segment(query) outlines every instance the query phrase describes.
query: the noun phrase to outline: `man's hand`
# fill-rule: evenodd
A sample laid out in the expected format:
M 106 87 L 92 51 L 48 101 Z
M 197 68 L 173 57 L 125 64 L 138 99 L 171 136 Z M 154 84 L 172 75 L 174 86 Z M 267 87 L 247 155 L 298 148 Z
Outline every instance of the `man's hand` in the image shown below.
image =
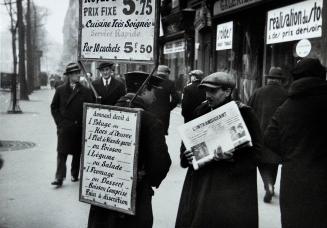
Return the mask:
M 184 155 L 188 161 L 189 164 L 192 165 L 192 161 L 194 156 L 193 152 L 188 150 L 185 150 L 184 153 Z
M 215 148 L 214 155 L 215 155 L 214 158 L 215 161 L 226 160 L 228 160 L 232 158 L 233 154 L 232 152 L 222 152 L 221 148 L 217 148 L 216 150 Z

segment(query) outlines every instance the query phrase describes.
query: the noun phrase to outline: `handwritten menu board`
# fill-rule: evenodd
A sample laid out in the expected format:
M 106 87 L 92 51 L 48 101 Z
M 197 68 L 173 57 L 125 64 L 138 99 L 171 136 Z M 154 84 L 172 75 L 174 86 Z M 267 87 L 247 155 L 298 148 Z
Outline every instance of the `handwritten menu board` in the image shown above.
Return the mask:
M 137 175 L 138 140 L 139 132 L 141 109 L 124 108 L 113 106 L 94 104 L 84 104 L 83 123 L 83 142 L 82 165 L 80 188 L 80 201 L 128 214 L 135 214 L 135 207 Z

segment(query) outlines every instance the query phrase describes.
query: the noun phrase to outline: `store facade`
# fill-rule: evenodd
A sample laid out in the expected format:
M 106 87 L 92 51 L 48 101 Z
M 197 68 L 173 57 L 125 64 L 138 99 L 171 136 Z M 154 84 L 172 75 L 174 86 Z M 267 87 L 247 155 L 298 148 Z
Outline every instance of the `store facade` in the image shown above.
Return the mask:
M 288 79 L 285 85 L 286 89 L 291 82 L 290 71 L 301 57 L 310 57 L 319 58 L 323 64 L 327 66 L 327 0 L 308 0 L 304 1 L 294 0 L 287 1 L 283 0 L 229 0 L 181 1 L 177 4 L 180 8 L 176 12 L 168 13 L 163 18 L 164 35 L 161 39 L 161 61 L 170 66 L 173 70 L 172 80 L 176 80 L 179 74 L 187 74 L 190 69 L 201 69 L 207 74 L 217 71 L 226 71 L 234 75 L 237 85 L 235 97 L 246 103 L 255 89 L 265 84 L 265 78 L 271 66 L 278 66 L 282 68 Z M 180 51 L 173 54 L 168 49 L 179 46 L 178 42 L 185 42 L 180 45 L 181 49 L 174 49 Z M 194 10 L 194 17 L 185 17 L 182 12 Z M 179 22 L 185 22 L 184 27 L 174 25 L 174 21 Z M 173 1 L 168 1 L 170 5 Z
M 214 64 L 215 68 L 214 71 L 222 70 L 227 71 L 233 74 L 237 82 L 237 95 L 240 100 L 247 102 L 255 89 L 265 84 L 265 78 L 271 66 L 281 67 L 288 80 L 284 84 L 286 88 L 291 82 L 291 76 L 290 71 L 299 59 L 305 57 L 310 57 L 319 58 L 322 63 L 326 66 L 327 56 L 327 23 L 325 19 L 327 14 L 325 5 L 327 4 L 327 0 L 288 1 L 270 0 L 234 1 L 219 0 L 214 2 L 213 7 L 213 26 L 215 27 L 213 35 L 215 43 Z M 230 45 L 223 45 L 230 43 Z

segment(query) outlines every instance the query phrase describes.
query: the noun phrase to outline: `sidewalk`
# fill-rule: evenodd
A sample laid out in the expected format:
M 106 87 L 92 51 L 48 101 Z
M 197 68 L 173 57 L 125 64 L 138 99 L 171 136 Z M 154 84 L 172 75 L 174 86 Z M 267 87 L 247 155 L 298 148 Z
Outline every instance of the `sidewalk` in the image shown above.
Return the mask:
M 30 101 L 20 101 L 19 104 L 24 114 L 6 114 L 9 104 L 8 94 L 2 95 L 0 100 L 1 104 L 0 123 L 1 128 L 0 133 L 1 140 L 12 140 L 32 142 L 36 143 L 35 147 L 25 150 L 20 150 L 1 152 L 2 157 L 5 161 L 4 166 L 0 171 L 0 209 L 1 213 L 0 218 L 0 227 L 17 228 L 35 228 L 39 227 L 56 228 L 77 228 L 86 227 L 89 207 L 88 205 L 78 201 L 78 194 L 79 184 L 70 182 L 69 173 L 62 189 L 55 190 L 50 184 L 54 177 L 56 162 L 56 133 L 55 126 L 50 113 L 50 104 L 54 91 L 47 88 L 43 88 L 30 94 Z

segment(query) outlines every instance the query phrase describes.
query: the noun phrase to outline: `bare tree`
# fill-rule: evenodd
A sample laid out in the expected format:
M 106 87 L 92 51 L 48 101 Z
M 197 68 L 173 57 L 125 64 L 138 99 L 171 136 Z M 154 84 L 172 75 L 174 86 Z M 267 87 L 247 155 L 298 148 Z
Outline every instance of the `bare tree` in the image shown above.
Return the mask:
M 11 82 L 11 94 L 12 92 L 10 106 L 8 110 L 8 113 L 21 113 L 21 110 L 18 103 L 17 96 L 17 56 L 16 51 L 17 29 L 17 20 L 15 20 L 16 16 L 15 17 L 16 13 L 12 4 L 13 4 L 11 0 L 4 0 L 4 4 L 7 8 L 10 19 L 10 30 L 12 38 L 12 42 L 13 62 L 13 74 Z
M 25 75 L 26 77 L 25 66 L 25 27 L 23 19 L 23 13 L 22 0 L 16 0 L 17 14 L 18 35 L 18 39 L 19 53 L 18 58 L 19 56 L 19 69 L 20 89 L 20 99 L 23 100 L 29 100 L 28 93 L 27 85 Z
M 34 89 L 34 57 L 33 59 L 34 51 L 34 47 L 33 42 L 32 31 L 31 12 L 31 1 L 29 0 L 27 0 L 26 21 L 26 52 L 27 62 L 26 60 L 27 66 L 27 73 L 28 87 L 28 91 L 29 95 Z

